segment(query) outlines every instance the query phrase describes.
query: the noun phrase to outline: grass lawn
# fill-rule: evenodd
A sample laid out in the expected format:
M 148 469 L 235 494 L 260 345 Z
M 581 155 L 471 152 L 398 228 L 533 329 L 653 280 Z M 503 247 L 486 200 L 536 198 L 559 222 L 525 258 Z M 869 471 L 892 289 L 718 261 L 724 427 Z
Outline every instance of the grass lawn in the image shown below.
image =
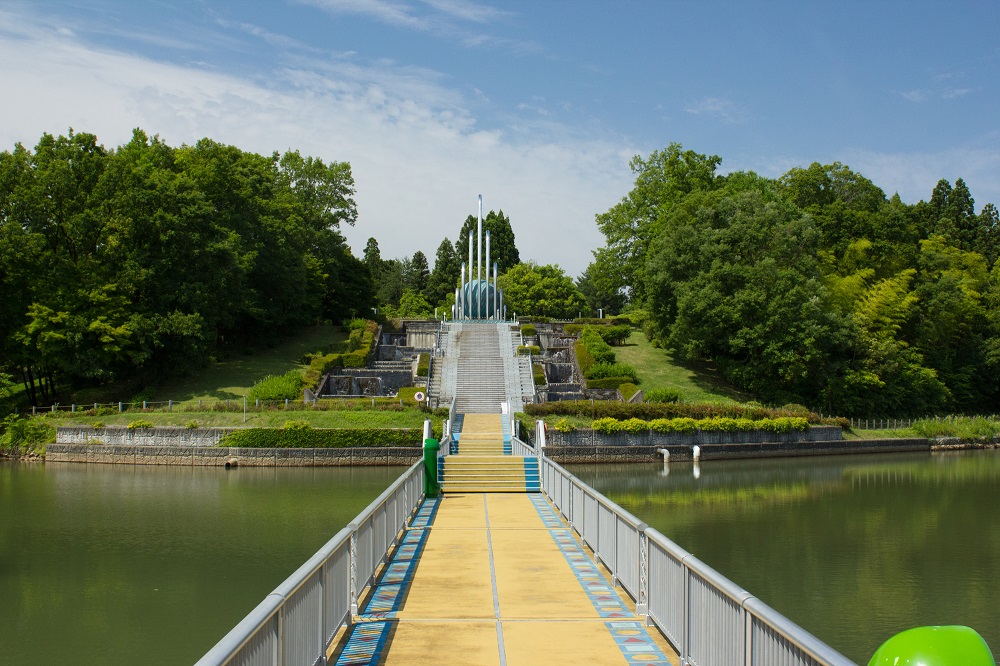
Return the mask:
M 613 347 L 617 361 L 630 364 L 637 369 L 641 389 L 668 388 L 678 391 L 684 401 L 720 403 L 745 402 L 752 399 L 726 383 L 715 369 L 705 364 L 682 364 L 676 361 L 667 350 L 654 348 L 641 332 L 633 332 L 623 346 Z
M 229 359 L 216 363 L 201 371 L 195 372 L 185 377 L 173 378 L 155 387 L 153 400 L 158 401 L 172 400 L 187 405 L 197 404 L 199 399 L 211 404 L 218 400 L 241 399 L 255 382 L 268 375 L 278 375 L 304 367 L 297 362 L 304 354 L 316 351 L 334 342 L 342 341 L 346 336 L 340 328 L 327 325 L 320 325 L 303 329 L 300 334 L 280 344 L 273 349 L 266 349 L 247 356 Z

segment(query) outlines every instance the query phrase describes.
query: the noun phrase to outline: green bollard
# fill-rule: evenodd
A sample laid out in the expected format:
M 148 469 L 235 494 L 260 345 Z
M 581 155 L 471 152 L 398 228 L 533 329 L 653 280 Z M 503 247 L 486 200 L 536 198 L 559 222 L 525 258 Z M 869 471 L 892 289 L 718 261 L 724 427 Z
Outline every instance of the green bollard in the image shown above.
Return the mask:
M 424 439 L 423 451 L 424 465 L 424 493 L 426 497 L 437 497 L 440 493 L 440 484 L 438 480 L 438 453 L 440 446 L 438 441 L 432 438 Z
M 996 666 L 992 653 L 983 638 L 973 629 L 963 626 L 927 626 L 910 629 L 897 634 L 886 641 L 875 653 L 867 666 Z

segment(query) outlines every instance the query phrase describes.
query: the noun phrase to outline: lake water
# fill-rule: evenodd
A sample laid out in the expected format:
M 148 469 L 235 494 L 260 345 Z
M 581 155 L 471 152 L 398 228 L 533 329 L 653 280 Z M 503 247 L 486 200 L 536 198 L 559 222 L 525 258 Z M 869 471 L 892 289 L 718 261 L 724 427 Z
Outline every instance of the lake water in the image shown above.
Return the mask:
M 406 468 L 242 468 L 228 471 L 216 468 L 0 463 L 0 663 L 7 664 L 190 664 L 196 661 L 274 588 L 391 484 Z
M 896 632 L 919 625 L 962 624 L 981 632 L 997 656 L 1000 650 L 1000 450 L 955 453 L 875 455 L 702 462 L 696 479 L 693 464 L 672 463 L 666 476 L 662 465 L 571 465 L 569 470 L 696 556 L 856 662 L 864 665 L 881 643 Z

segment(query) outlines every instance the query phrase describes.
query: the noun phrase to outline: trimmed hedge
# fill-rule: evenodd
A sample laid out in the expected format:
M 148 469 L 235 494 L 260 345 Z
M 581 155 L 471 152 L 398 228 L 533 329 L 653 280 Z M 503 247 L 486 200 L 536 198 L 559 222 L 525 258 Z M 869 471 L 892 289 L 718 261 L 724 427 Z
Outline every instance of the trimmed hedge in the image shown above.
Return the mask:
M 336 448 L 359 447 L 407 447 L 422 446 L 423 430 L 414 428 L 402 429 L 316 429 L 297 426 L 292 427 L 278 428 L 249 428 L 232 431 L 221 439 L 219 445 L 226 447 L 255 448 Z M 434 437 L 439 437 L 440 433 L 436 433 Z
M 689 433 L 698 430 L 705 432 L 729 432 L 759 430 L 775 433 L 783 433 L 795 430 L 804 431 L 810 426 L 806 418 L 798 417 L 781 417 L 774 419 L 767 418 L 758 420 L 717 417 L 697 420 L 686 417 L 667 419 L 656 419 L 648 421 L 637 418 L 622 420 L 607 417 L 592 421 L 591 427 L 596 431 L 607 434 L 623 432 L 633 434 L 637 434 L 652 430 L 659 433 Z
M 539 355 L 541 351 L 540 347 L 536 345 L 520 345 L 517 350 L 518 355 L 528 355 L 529 353 L 535 355 Z
M 418 355 L 417 374 L 418 377 L 424 377 L 427 375 L 430 363 L 430 355 L 427 353 L 422 353 Z
M 581 370 L 585 375 L 592 366 L 596 364 L 596 361 L 587 349 L 585 343 L 581 340 L 577 340 L 574 344 L 574 350 Z
M 610 364 L 615 362 L 615 353 L 594 327 L 587 326 L 584 330 L 581 337 L 587 349 L 598 363 L 608 363 Z
M 545 376 L 544 369 L 544 365 L 537 363 L 533 363 L 533 375 L 535 386 L 544 385 L 547 383 Z
M 351 351 L 337 353 L 309 355 L 309 367 L 304 371 L 302 379 L 305 386 L 316 387 L 321 377 L 336 368 L 362 368 L 366 366 L 367 360 L 375 341 L 375 335 L 378 329 L 378 323 L 366 319 L 363 330 L 354 328 L 344 346 Z M 356 326 L 356 320 L 352 320 L 351 327 Z M 355 340 L 356 334 L 360 333 L 360 340 Z
M 757 405 L 702 403 L 624 403 L 612 401 L 600 401 L 580 400 L 525 404 L 525 413 L 532 418 L 540 418 L 548 416 L 579 416 L 594 419 L 609 417 L 623 420 L 635 417 L 646 420 L 661 418 L 671 419 L 681 417 L 700 419 L 715 417 L 742 418 L 757 420 L 792 416 L 806 418 L 809 423 L 816 424 L 835 421 L 828 418 L 821 420 L 818 414 L 810 413 L 806 416 L 781 409 L 767 408 Z
M 624 384 L 633 384 L 634 378 L 626 376 L 613 376 L 604 378 L 588 379 L 586 383 L 588 389 L 617 389 Z
M 590 368 L 585 374 L 588 379 L 600 379 L 614 377 L 626 377 L 630 379 L 632 383 L 638 383 L 637 372 L 633 366 L 622 363 L 598 363 L 590 367 Z
M 672 389 L 664 388 L 660 388 L 658 389 L 650 389 L 644 392 L 644 401 L 652 403 L 675 403 L 679 401 L 681 396 L 678 392 Z
M 522 336 L 527 337 L 531 337 L 536 335 L 536 327 L 532 324 L 528 323 L 521 326 L 521 332 Z
M 622 396 L 624 400 L 628 400 L 635 395 L 635 393 L 639 390 L 638 386 L 632 383 L 623 383 L 618 386 L 618 389 Z

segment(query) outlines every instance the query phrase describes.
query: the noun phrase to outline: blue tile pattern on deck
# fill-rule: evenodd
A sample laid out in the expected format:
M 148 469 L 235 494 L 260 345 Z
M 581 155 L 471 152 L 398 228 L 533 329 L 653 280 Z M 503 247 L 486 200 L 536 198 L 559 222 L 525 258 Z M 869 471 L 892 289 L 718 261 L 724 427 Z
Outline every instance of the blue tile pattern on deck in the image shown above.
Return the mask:
M 525 492 L 536 493 L 540 491 L 540 485 L 539 466 L 537 457 L 531 456 L 524 456 L 524 463 Z
M 352 626 L 346 645 L 333 663 L 337 666 L 366 666 L 378 664 L 386 648 L 392 625 L 391 620 L 395 617 L 410 584 L 440 504 L 439 498 L 426 498 L 405 533 L 391 560 L 384 570 L 368 602 L 362 611 L 358 623 Z
M 511 455 L 512 453 L 511 435 L 510 416 L 507 414 L 501 414 L 501 421 L 503 437 L 503 447 L 504 455 Z
M 335 666 L 366 666 L 378 664 L 386 647 L 392 624 L 388 622 L 363 622 L 352 626 L 350 639 L 344 649 L 337 657 Z
M 605 623 L 628 663 L 654 664 L 667 666 L 670 662 L 659 647 L 652 639 L 645 627 L 628 608 L 573 535 L 571 530 L 564 525 L 544 496 L 539 493 L 529 496 L 547 529 L 566 559 L 576 577 L 601 617 L 612 621 Z

